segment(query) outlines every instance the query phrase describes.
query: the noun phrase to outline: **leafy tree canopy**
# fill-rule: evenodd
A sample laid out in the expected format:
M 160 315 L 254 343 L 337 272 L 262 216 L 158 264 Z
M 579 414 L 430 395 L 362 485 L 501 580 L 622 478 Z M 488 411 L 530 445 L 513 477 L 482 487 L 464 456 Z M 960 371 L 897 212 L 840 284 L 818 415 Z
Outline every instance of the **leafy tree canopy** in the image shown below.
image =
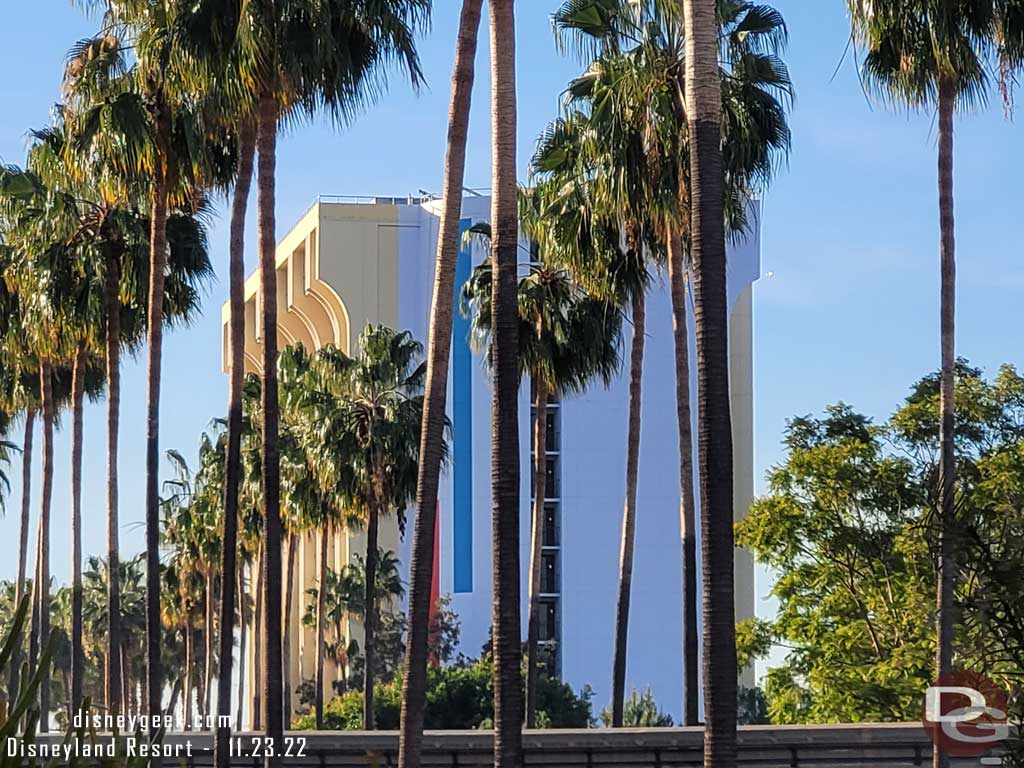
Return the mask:
M 780 606 L 774 622 L 749 621 L 737 632 L 741 663 L 748 663 L 777 644 L 786 650 L 784 663 L 768 672 L 765 686 L 771 720 L 778 723 L 890 721 L 919 719 L 923 694 L 933 676 L 938 433 L 938 374 L 917 381 L 898 410 L 880 425 L 845 404 L 831 406 L 820 416 L 802 416 L 789 421 L 784 440 L 788 455 L 768 474 L 769 493 L 755 502 L 747 519 L 737 526 L 738 541 L 778 574 L 772 592 Z M 982 671 L 1012 688 L 1024 669 L 1024 608 L 1016 598 L 1024 587 L 1024 543 L 1020 539 L 1024 485 L 1024 378 L 1010 365 L 1003 366 L 992 381 L 962 361 L 958 362 L 956 388 L 958 472 L 956 536 L 960 587 L 957 594 L 956 667 Z

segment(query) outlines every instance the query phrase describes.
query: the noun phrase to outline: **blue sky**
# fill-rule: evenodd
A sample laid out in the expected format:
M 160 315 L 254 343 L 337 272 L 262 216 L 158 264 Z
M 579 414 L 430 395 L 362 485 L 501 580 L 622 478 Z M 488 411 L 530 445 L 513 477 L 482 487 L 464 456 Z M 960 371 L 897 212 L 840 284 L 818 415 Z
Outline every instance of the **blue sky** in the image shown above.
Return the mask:
M 900 115 L 865 99 L 850 57 L 841 63 L 849 34 L 844 0 L 776 0 L 790 27 L 788 61 L 797 91 L 792 155 L 765 198 L 763 269 L 774 274 L 761 280 L 755 293 L 756 459 L 759 489 L 766 469 L 780 458 L 779 443 L 785 420 L 842 399 L 880 419 L 891 411 L 915 379 L 938 365 L 938 223 L 935 122 L 932 114 Z M 353 125 L 342 130 L 323 123 L 292 127 L 279 144 L 277 220 L 280 234 L 286 231 L 319 194 L 414 194 L 420 189 L 437 192 L 441 183 L 451 62 L 460 4 L 454 0 L 435 0 L 433 27 L 419 48 L 429 86 L 417 95 L 396 75 L 389 93 Z M 991 372 L 1002 362 L 1019 363 L 1024 271 L 1015 221 L 1020 213 L 1019 182 L 1024 166 L 1019 127 L 1005 119 L 997 97 L 988 108 L 957 118 L 958 353 Z M 65 51 L 97 25 L 65 0 L 0 5 L 0 27 L 8 31 L 0 51 L 0 161 L 22 163 L 28 130 L 45 124 L 56 99 Z M 226 381 L 220 373 L 220 306 L 227 292 L 227 221 L 222 211 L 211 231 L 212 257 L 220 279 L 209 288 L 204 313 L 193 328 L 171 334 L 165 342 L 161 446 L 193 455 L 200 431 L 226 407 Z M 536 135 L 557 112 L 560 92 L 580 67 L 555 50 L 548 19 L 558 0 L 521 0 L 518 6 L 519 169 L 523 175 Z M 121 511 L 123 548 L 133 552 L 141 547 L 144 458 L 144 357 L 125 365 L 122 400 Z M 85 552 L 100 552 L 104 547 L 105 405 L 87 409 L 84 484 Z M 467 186 L 490 185 L 489 69 L 486 30 L 482 34 L 467 161 Z M 53 549 L 55 577 L 67 578 L 68 433 L 57 435 Z M 14 577 L 20 485 L 14 481 L 5 518 L 0 520 L 0 579 Z M 248 263 L 253 264 L 254 219 L 250 216 Z

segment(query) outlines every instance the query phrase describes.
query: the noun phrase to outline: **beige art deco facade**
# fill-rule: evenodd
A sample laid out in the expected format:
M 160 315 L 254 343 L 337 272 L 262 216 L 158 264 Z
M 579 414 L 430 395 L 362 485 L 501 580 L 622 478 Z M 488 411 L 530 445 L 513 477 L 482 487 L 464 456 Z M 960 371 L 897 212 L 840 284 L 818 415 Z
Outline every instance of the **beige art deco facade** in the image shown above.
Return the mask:
M 575 687 L 592 684 L 597 707 L 610 695 L 610 662 L 624 482 L 627 371 L 606 389 L 599 386 L 550 408 L 548 459 L 549 490 L 545 502 L 542 636 L 557 649 L 561 675 Z M 353 354 L 359 333 L 367 323 L 382 323 L 426 340 L 438 227 L 439 201 L 400 198 L 321 198 L 309 209 L 276 247 L 279 346 L 300 343 L 313 350 L 328 343 Z M 648 297 L 641 460 L 628 685 L 653 688 L 659 703 L 676 712 L 682 682 L 678 462 L 672 327 L 667 287 L 658 279 Z M 487 638 L 490 621 L 490 382 L 478 356 L 468 345 L 466 320 L 455 317 L 448 403 L 453 426 L 450 464 L 439 489 L 439 592 L 449 594 L 462 622 L 462 651 L 474 657 Z M 734 497 L 737 518 L 745 514 L 753 497 L 753 351 L 752 284 L 760 274 L 759 231 L 757 225 L 746 243 L 729 246 L 730 372 L 734 442 Z M 293 608 L 286 625 L 293 640 L 289 665 L 293 694 L 300 682 L 314 678 L 314 635 L 300 623 L 307 589 L 316 585 L 316 545 L 310 537 L 297 546 Z M 528 561 L 531 451 L 529 388 L 523 386 L 520 401 L 523 563 Z M 246 370 L 258 371 L 262 352 L 258 325 L 263 297 L 257 273 L 245 282 Z M 736 617 L 754 616 L 754 567 L 748 552 L 736 551 Z M 362 534 L 342 532 L 329 543 L 330 566 L 339 569 L 365 547 Z M 461 227 L 489 219 L 490 198 L 469 193 L 463 200 Z M 381 525 L 381 546 L 397 552 L 407 568 L 409 544 L 401 541 L 393 519 Z M 465 245 L 458 256 L 457 281 L 462 282 L 485 254 Z M 344 637 L 361 641 L 358 622 L 345 621 Z M 228 306 L 222 312 L 226 366 Z M 342 671 L 330 666 L 326 690 Z M 246 665 L 251 683 L 254 670 L 251 652 Z M 741 681 L 752 684 L 752 670 Z

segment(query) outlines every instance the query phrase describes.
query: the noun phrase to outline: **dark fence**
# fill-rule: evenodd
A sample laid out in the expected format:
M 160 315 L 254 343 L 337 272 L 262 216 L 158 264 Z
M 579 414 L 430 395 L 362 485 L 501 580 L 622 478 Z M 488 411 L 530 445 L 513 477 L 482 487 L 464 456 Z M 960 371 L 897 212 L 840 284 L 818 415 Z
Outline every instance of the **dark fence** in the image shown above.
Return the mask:
M 738 765 L 747 768 L 902 768 L 931 765 L 931 744 L 921 724 L 874 724 L 834 726 L 753 726 L 740 728 Z M 551 768 L 695 768 L 703 765 L 702 729 L 698 728 L 539 730 L 524 732 L 524 765 Z M 377 766 L 384 768 L 397 765 L 398 737 L 396 732 L 289 732 L 283 745 L 277 745 L 287 768 L 348 768 L 358 766 Z M 493 735 L 488 731 L 429 731 L 424 735 L 423 766 L 434 768 L 484 768 L 492 765 Z M 175 734 L 165 737 L 162 749 L 175 753 L 166 757 L 163 765 L 202 768 L 213 765 L 210 734 Z M 244 733 L 235 735 L 233 765 L 242 768 L 262 768 L 264 743 L 258 734 Z M 954 766 L 979 766 L 979 757 L 954 761 Z

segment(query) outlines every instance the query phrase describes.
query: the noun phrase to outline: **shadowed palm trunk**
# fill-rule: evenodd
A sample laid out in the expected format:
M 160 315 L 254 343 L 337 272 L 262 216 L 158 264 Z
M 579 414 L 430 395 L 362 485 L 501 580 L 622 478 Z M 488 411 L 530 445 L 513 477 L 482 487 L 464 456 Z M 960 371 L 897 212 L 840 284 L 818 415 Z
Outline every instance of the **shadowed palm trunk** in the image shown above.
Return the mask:
M 263 293 L 261 333 L 263 349 L 262 391 L 263 439 L 262 467 L 265 517 L 263 530 L 264 580 L 263 704 L 264 734 L 275 744 L 283 743 L 282 636 L 282 574 L 281 551 L 282 527 L 280 511 L 279 412 L 277 365 L 278 350 L 277 329 L 277 286 L 275 256 L 275 184 L 277 105 L 271 92 L 260 96 L 257 138 L 258 166 L 258 242 L 260 261 L 260 280 Z M 280 764 L 279 756 L 268 754 L 265 760 L 266 768 L 277 768 Z
M 719 34 L 715 3 L 710 0 L 683 0 L 686 44 L 686 95 L 689 119 L 695 314 L 698 379 L 698 441 L 701 505 L 701 535 L 703 575 L 703 666 L 705 726 L 704 754 L 706 768 L 732 768 L 736 765 L 737 667 L 735 639 L 732 440 L 728 374 L 726 262 L 723 201 L 724 181 L 721 148 L 721 84 L 718 58 Z
M 38 647 L 41 654 L 46 647 L 50 633 L 50 522 L 53 481 L 53 470 L 54 406 L 52 383 L 52 365 L 47 359 L 41 363 L 41 402 L 43 419 L 42 442 L 42 487 L 39 529 L 38 576 L 38 588 L 39 634 Z M 50 686 L 44 682 L 39 691 L 40 715 L 38 730 L 42 733 L 49 732 L 50 696 Z
M 230 226 L 229 267 L 230 316 L 229 321 L 229 378 L 227 451 L 225 473 L 223 542 L 221 557 L 222 590 L 220 608 L 220 631 L 217 712 L 220 719 L 230 717 L 233 660 L 236 572 L 240 584 L 241 576 L 237 556 L 239 490 L 241 473 L 242 392 L 244 373 L 244 236 L 246 211 L 251 185 L 255 144 L 255 132 L 251 122 L 245 121 L 240 128 L 238 166 L 233 195 Z M 238 714 L 235 727 L 241 728 L 242 681 L 244 677 L 245 627 L 243 593 L 238 586 L 240 631 Z M 214 764 L 216 768 L 230 768 L 229 744 L 230 729 L 219 725 L 222 720 L 218 719 Z
M 212 686 L 215 666 L 214 661 L 214 631 L 215 627 L 214 612 L 215 608 L 214 581 L 214 573 L 212 567 L 208 567 L 206 577 L 205 597 L 204 642 L 205 664 L 203 682 L 203 716 L 208 717 L 210 713 Z
M 548 390 L 542 377 L 536 377 L 534 384 L 534 409 L 535 413 L 534 436 L 534 471 L 533 508 L 531 532 L 531 551 L 528 605 L 526 712 L 527 728 L 536 728 L 539 637 L 541 577 L 541 567 L 543 539 L 544 505 L 546 494 L 546 433 Z
M 406 651 L 399 740 L 399 768 L 419 768 L 420 763 L 425 707 L 430 604 L 439 475 L 441 462 L 454 305 L 454 286 L 469 117 L 482 0 L 463 0 L 453 73 L 444 175 L 443 204 L 440 221 L 430 322 L 416 503 L 417 515 L 414 523 L 409 600 L 408 639 Z
M 237 572 L 238 581 L 237 588 L 239 626 L 239 644 L 237 693 L 235 723 L 235 730 L 243 730 L 243 712 L 245 692 L 245 679 L 247 672 L 246 656 L 248 635 L 248 616 L 246 612 L 245 593 L 244 567 L 240 567 Z M 219 754 L 229 757 L 226 746 L 221 746 Z M 224 768 L 219 765 L 215 768 Z
M 37 534 L 32 596 L 31 601 L 30 635 L 29 650 L 29 677 L 35 674 L 39 655 L 39 630 L 41 590 L 41 572 L 42 528 L 40 524 L 37 528 Z
M 170 122 L 165 110 L 158 108 L 159 158 L 154 167 L 150 244 L 151 248 L 147 319 L 149 355 L 147 373 L 146 492 L 145 506 L 147 685 L 147 715 L 158 716 L 162 709 L 159 531 L 159 416 L 162 352 L 163 306 L 167 243 L 166 234 L 168 185 L 166 160 L 170 139 Z M 157 757 L 153 765 L 158 768 L 162 763 Z
M 253 662 L 254 675 L 253 680 L 251 726 L 254 731 L 260 730 L 262 726 L 262 703 L 263 689 L 262 684 L 263 676 L 262 672 L 263 658 L 262 654 L 263 642 L 264 590 L 263 586 L 265 569 L 263 553 L 261 545 L 259 554 L 256 559 L 257 565 L 257 574 L 255 582 L 256 595 L 254 609 L 253 636 Z
M 19 534 L 19 551 L 15 593 L 16 597 L 15 606 L 19 606 L 26 592 L 26 580 L 30 519 L 31 491 L 31 471 L 34 429 L 36 413 L 35 408 L 28 408 L 25 413 L 24 439 L 22 457 L 22 491 Z M 21 656 L 22 647 L 19 643 L 14 649 L 9 678 L 9 696 L 13 699 L 20 686 L 19 674 L 22 661 Z
M 71 505 L 71 523 L 72 543 L 71 550 L 72 572 L 71 615 L 71 667 L 69 714 L 72 718 L 82 704 L 85 656 L 83 642 L 82 604 L 83 600 L 82 573 L 82 474 L 83 408 L 84 403 L 86 356 L 84 341 L 77 346 L 72 369 Z
M 107 480 L 106 497 L 107 517 L 108 597 L 107 618 L 108 622 L 107 657 L 115 660 L 121 658 L 121 622 L 119 568 L 118 453 L 120 393 L 120 299 L 119 295 L 120 269 L 118 255 L 112 243 L 107 253 L 104 281 L 104 309 L 106 321 L 107 434 Z M 105 679 L 105 699 L 111 714 L 116 714 L 121 705 L 124 681 L 120 664 L 107 664 Z
M 632 300 L 632 315 L 633 331 L 630 364 L 629 401 L 626 478 L 626 494 L 623 518 L 618 593 L 617 599 L 613 672 L 612 727 L 622 727 L 625 692 L 628 631 L 636 520 L 636 507 L 641 426 L 642 384 L 643 361 L 645 342 L 645 296 L 642 288 L 636 291 Z
M 375 593 L 378 552 L 378 541 L 379 519 L 381 512 L 379 498 L 373 498 L 369 506 L 367 533 L 367 549 L 365 559 L 365 606 L 364 631 L 364 729 L 375 730 L 374 691 L 376 660 L 377 598 Z
M 183 689 L 184 696 L 183 701 L 183 726 L 185 731 L 190 731 L 193 712 L 193 695 L 192 672 L 194 663 L 193 634 L 189 610 L 187 606 L 187 599 L 183 595 L 183 608 L 185 615 L 183 628 L 184 632 L 185 662 Z
M 514 0 L 490 0 L 492 87 L 492 142 L 493 160 L 492 237 L 493 385 L 492 416 L 493 568 L 494 743 L 495 768 L 520 768 L 522 761 L 523 694 L 521 656 L 519 509 L 518 353 L 517 265 L 518 229 L 516 163 L 516 70 Z
M 283 614 L 286 628 L 290 626 L 293 608 L 295 587 L 295 561 L 300 539 L 298 534 L 293 533 L 285 535 L 288 553 L 284 575 L 284 585 L 285 593 Z M 291 674 L 292 643 L 291 632 L 286 630 L 282 637 L 283 679 L 283 717 L 286 727 L 291 721 L 291 708 L 293 688 Z
M 953 183 L 953 118 L 956 96 L 952 83 L 943 80 L 939 86 L 939 160 L 938 164 L 941 238 L 941 319 L 940 426 L 939 505 L 940 519 L 940 552 L 936 625 L 937 635 L 936 672 L 939 677 L 952 671 L 954 615 L 954 597 L 956 586 L 954 557 L 956 524 L 955 515 L 955 481 L 956 473 L 954 448 L 955 294 L 955 245 Z M 934 768 L 944 768 L 949 765 L 948 758 L 936 744 L 933 754 Z
M 680 458 L 679 470 L 680 488 L 680 526 L 683 564 L 683 669 L 684 675 L 683 724 L 690 726 L 698 724 L 699 711 L 696 535 L 692 429 L 690 390 L 689 338 L 687 317 L 685 257 L 682 240 L 677 230 L 670 231 L 668 268 L 672 305 L 675 352 L 676 395 Z
M 316 627 L 316 663 L 315 700 L 314 704 L 317 730 L 324 730 L 324 697 L 325 633 L 326 587 L 327 574 L 328 528 L 326 524 L 322 529 L 320 535 L 318 561 L 318 581 Z

